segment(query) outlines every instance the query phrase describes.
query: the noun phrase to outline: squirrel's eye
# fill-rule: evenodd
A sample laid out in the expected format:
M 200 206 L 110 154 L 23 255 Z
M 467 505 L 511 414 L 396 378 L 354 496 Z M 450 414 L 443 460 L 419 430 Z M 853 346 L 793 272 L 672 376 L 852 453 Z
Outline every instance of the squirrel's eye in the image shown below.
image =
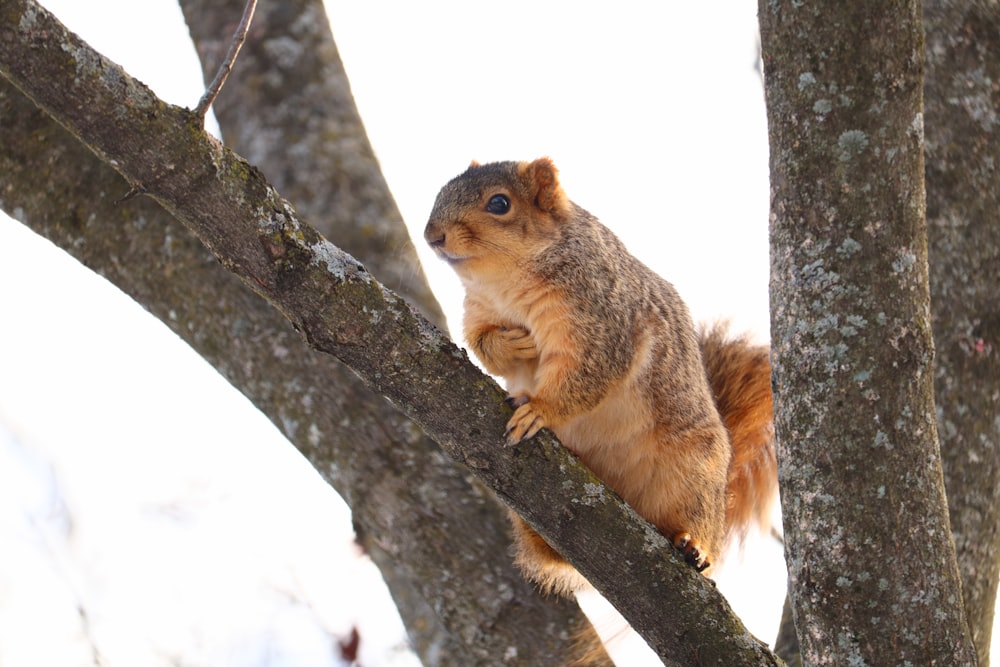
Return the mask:
M 507 213 L 510 209 L 511 203 L 508 197 L 502 194 L 498 194 L 492 196 L 487 203 L 485 210 L 491 214 L 500 215 Z

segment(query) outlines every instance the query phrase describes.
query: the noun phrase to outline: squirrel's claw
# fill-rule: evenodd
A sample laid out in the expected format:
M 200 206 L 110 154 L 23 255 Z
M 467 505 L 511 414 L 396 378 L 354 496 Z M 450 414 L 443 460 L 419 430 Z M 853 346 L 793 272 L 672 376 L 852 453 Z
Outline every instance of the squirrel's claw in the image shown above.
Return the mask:
M 530 397 L 524 394 L 520 394 L 516 395 L 511 395 L 506 398 L 505 401 L 511 408 L 516 409 L 524 405 L 530 401 Z
M 683 532 L 676 535 L 673 539 L 673 543 L 676 549 L 680 550 L 686 562 L 693 567 L 700 573 L 707 569 L 711 564 L 708 560 L 706 555 L 702 553 L 700 544 L 692 537 L 690 533 Z
M 506 439 L 508 447 L 517 444 L 525 439 L 533 437 L 542 428 L 546 426 L 546 421 L 531 401 L 530 397 L 525 395 L 508 396 L 507 403 L 516 408 L 514 414 L 508 422 L 505 432 Z

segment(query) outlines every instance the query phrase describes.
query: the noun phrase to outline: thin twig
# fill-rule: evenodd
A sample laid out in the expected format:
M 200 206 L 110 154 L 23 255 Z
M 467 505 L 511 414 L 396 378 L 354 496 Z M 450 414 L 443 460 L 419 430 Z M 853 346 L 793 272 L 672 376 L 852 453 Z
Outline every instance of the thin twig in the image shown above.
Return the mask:
M 129 201 L 139 195 L 146 193 L 146 188 L 140 181 L 133 181 L 130 185 L 129 191 L 121 198 L 113 202 L 116 206 Z
M 196 114 L 203 117 L 214 102 L 231 71 L 236 58 L 246 38 L 256 5 L 256 0 L 247 0 L 241 21 L 234 35 L 228 52 L 224 60 L 221 64 L 215 77 L 200 100 L 195 110 Z

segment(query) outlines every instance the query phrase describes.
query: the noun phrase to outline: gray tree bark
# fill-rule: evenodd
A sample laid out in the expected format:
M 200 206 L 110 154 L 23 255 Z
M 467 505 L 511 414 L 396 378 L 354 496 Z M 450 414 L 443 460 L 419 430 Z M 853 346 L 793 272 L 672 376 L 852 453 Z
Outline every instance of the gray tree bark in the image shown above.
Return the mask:
M 927 199 L 931 301 L 936 352 L 935 389 L 945 480 L 967 618 L 981 667 L 988 665 L 1000 563 L 1000 502 L 996 499 L 1000 481 L 1000 260 L 1000 171 L 1000 7 L 996 3 L 925 1 L 924 20 L 927 33 L 925 99 Z
M 128 179 L 129 186 L 146 192 L 196 235 L 230 271 L 284 314 L 316 350 L 334 355 L 407 414 L 450 454 L 483 479 L 568 557 L 609 597 L 670 665 L 742 665 L 777 664 L 768 651 L 744 629 L 712 586 L 683 563 L 664 538 L 604 489 L 549 435 L 512 451 L 502 447 L 503 427 L 510 414 L 499 388 L 481 374 L 447 338 L 368 274 L 364 267 L 306 226 L 256 169 L 207 137 L 189 112 L 164 105 L 125 73 L 80 43 L 32 0 L 10 0 L 0 8 L 0 72 Z M 465 634 L 449 627 L 452 644 L 475 643 L 472 661 L 457 664 L 492 664 L 511 652 L 515 637 L 489 638 L 508 614 L 518 615 L 521 600 L 494 578 L 468 584 L 482 587 L 479 624 L 464 623 Z M 436 511 L 420 503 L 429 498 L 437 509 L 455 500 L 420 476 L 419 460 L 440 458 L 426 453 L 398 455 L 391 473 L 375 471 L 345 496 L 360 506 L 397 493 L 421 492 L 413 508 Z M 482 529 L 465 531 L 437 515 L 436 525 L 424 525 L 414 544 L 403 544 L 393 524 L 385 527 L 388 552 L 395 557 L 431 552 L 448 564 L 466 561 L 465 546 L 480 539 Z M 434 602 L 444 623 L 464 610 L 454 605 L 457 569 L 428 572 L 429 581 L 413 577 L 417 588 Z M 226 335 L 246 338 L 241 311 L 235 309 Z M 465 538 L 460 553 L 445 551 L 442 540 L 455 532 Z M 353 447 L 342 455 L 361 469 L 371 454 Z M 341 444 L 304 435 L 306 452 Z M 293 431 L 326 433 L 309 418 L 302 419 Z M 530 664 L 556 664 L 562 661 L 518 655 L 512 659 Z M 346 473 L 335 466 L 322 472 L 340 480 Z M 286 408 L 261 401 L 272 415 Z M 302 403 L 315 403 L 318 397 L 307 389 Z M 399 431 L 418 441 L 418 433 L 400 425 Z M 255 377 L 250 383 L 273 384 L 273 378 Z M 145 224 L 125 228 L 141 237 Z M 296 373 L 293 382 L 309 385 Z M 536 628 L 544 636 L 552 625 Z M 470 591 L 463 583 L 459 597 Z M 341 415 L 349 422 L 358 415 Z
M 772 352 L 782 504 L 792 606 L 804 664 L 976 664 L 966 625 L 944 491 L 933 398 L 933 348 L 929 304 L 923 170 L 923 38 L 919 2 L 816 3 L 759 2 L 771 152 Z

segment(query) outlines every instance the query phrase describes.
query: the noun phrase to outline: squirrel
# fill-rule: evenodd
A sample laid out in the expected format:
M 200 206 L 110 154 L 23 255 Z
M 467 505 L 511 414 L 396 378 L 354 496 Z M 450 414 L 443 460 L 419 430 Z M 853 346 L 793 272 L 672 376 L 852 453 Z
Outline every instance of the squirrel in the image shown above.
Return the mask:
M 465 287 L 463 331 L 467 343 L 489 373 L 504 378 L 514 412 L 506 428 L 507 444 L 516 444 L 547 427 L 603 481 L 672 542 L 688 563 L 708 576 L 730 540 L 743 537 L 754 521 L 766 530 L 777 483 L 768 347 L 729 337 L 721 324 L 699 331 L 675 288 L 629 253 L 622 242 L 595 217 L 566 197 L 550 158 L 530 162 L 475 163 L 444 186 L 437 197 L 423 236 L 439 257 L 451 264 Z M 584 578 L 512 511 L 517 565 L 544 591 L 568 594 L 588 586 Z

